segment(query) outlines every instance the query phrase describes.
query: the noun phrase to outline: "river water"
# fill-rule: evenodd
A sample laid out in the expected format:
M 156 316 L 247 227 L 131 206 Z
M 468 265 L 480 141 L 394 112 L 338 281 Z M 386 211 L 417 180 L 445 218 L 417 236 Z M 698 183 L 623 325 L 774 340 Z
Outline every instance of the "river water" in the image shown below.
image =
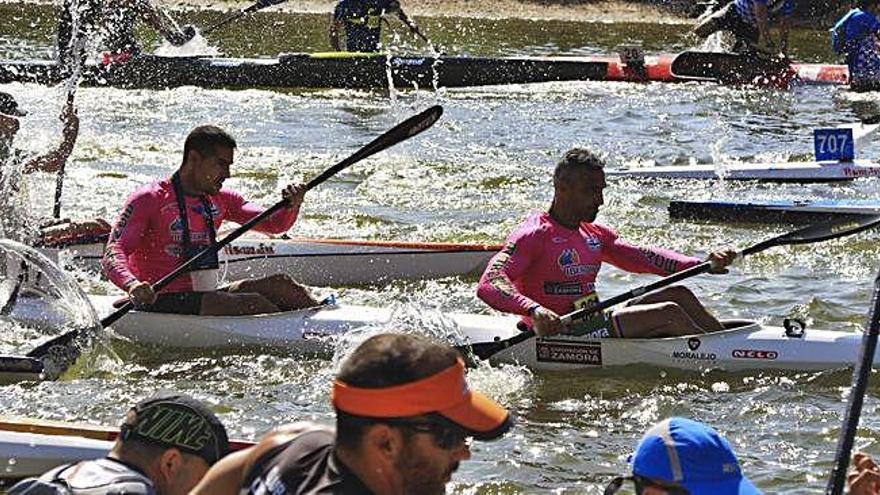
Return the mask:
M 308 179 L 412 113 L 435 103 L 444 105 L 445 117 L 426 133 L 349 169 L 309 194 L 294 235 L 346 238 L 499 242 L 529 212 L 546 208 L 552 195 L 550 175 L 555 161 L 571 146 L 587 146 L 606 155 L 610 167 L 810 158 L 813 127 L 845 123 L 878 110 L 869 97 L 854 98 L 835 87 L 797 87 L 787 93 L 712 86 L 578 82 L 392 94 L 350 91 L 227 91 L 180 88 L 169 91 L 82 89 L 76 97 L 83 128 L 70 164 L 64 197 L 64 215 L 115 217 L 128 193 L 138 185 L 169 174 L 178 166 L 184 135 L 197 124 L 216 123 L 232 130 L 240 145 L 230 186 L 265 204 L 273 203 L 283 183 Z M 851 376 L 849 371 L 818 373 L 684 374 L 646 367 L 598 373 L 534 374 L 516 367 L 477 370 L 471 381 L 516 412 L 520 426 L 500 442 L 474 445 L 474 460 L 463 465 L 451 488 L 458 493 L 598 493 L 611 476 L 625 472 L 627 455 L 647 426 L 671 414 L 693 417 L 715 426 L 732 441 L 748 475 L 764 490 L 775 493 L 820 493 L 829 472 Z M 129 404 L 159 389 L 178 389 L 211 403 L 236 437 L 255 438 L 275 424 L 304 419 L 329 421 L 328 381 L 334 370 L 331 361 L 248 353 L 185 355 L 114 342 L 115 360 L 107 352 L 97 365 L 56 382 L 7 386 L 0 392 L 0 413 L 115 424 Z M 745 260 L 727 276 L 705 276 L 688 282 L 712 310 L 724 317 L 750 318 L 777 325 L 786 316 L 802 316 L 811 327 L 856 332 L 864 325 L 873 276 L 880 264 L 876 232 L 821 244 L 773 249 Z M 729 225 L 669 222 L 665 209 L 671 199 L 740 198 L 873 198 L 877 192 L 876 179 L 826 186 L 619 181 L 611 181 L 599 219 L 636 243 L 660 245 L 700 255 L 717 246 L 743 247 L 786 230 L 787 226 Z M 683 26 L 442 18 L 420 19 L 427 33 L 450 54 L 498 55 L 607 53 L 621 42 L 641 42 L 648 53 L 677 51 L 692 46 Z M 324 15 L 260 14 L 219 31 L 210 40 L 226 56 L 273 56 L 282 51 L 326 51 Z M 319 288 L 320 293 L 336 292 L 344 303 L 397 305 L 412 325 L 426 324 L 433 308 L 490 313 L 474 296 L 474 278 L 453 278 L 375 288 Z M 46 7 L 0 4 L 0 58 L 45 57 L 51 55 L 52 12 Z M 0 86 L 32 113 L 24 122 L 17 146 L 36 152 L 56 142 L 63 89 L 15 84 Z M 880 455 L 877 387 L 870 388 L 856 445 Z M 805 61 L 832 61 L 824 31 L 794 34 L 794 57 Z M 30 179 L 26 209 L 49 216 L 54 178 L 39 175 Z M 600 277 L 601 294 L 610 296 L 651 279 L 607 267 Z M 388 39 L 398 52 L 424 50 L 399 28 L 400 37 Z M 221 14 L 188 12 L 181 16 L 198 26 L 211 25 Z M 91 291 L 107 292 L 111 287 L 91 274 L 74 274 Z M 861 153 L 876 158 L 879 146 L 870 143 Z

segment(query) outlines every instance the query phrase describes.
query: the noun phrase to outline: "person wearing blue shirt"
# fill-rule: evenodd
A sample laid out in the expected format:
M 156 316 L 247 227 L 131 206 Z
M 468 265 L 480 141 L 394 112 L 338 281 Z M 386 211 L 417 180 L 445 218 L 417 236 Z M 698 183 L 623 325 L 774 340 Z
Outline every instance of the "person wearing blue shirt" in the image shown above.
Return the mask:
M 697 24 L 693 31 L 698 37 L 705 38 L 718 31 L 727 31 L 732 33 L 736 39 L 734 50 L 738 52 L 749 51 L 762 51 L 768 54 L 787 53 L 789 28 L 788 22 L 793 12 L 794 5 L 793 0 L 732 0 L 731 2 Z M 777 47 L 770 34 L 771 21 L 775 21 L 780 31 L 780 42 Z
M 381 23 L 384 15 L 393 13 L 410 29 L 415 33 L 421 35 L 417 27 L 405 14 L 397 0 L 340 0 L 337 4 L 331 17 L 329 36 L 331 47 L 337 51 L 362 52 L 374 52 L 379 51 L 381 31 Z M 345 35 L 344 46 L 340 41 L 340 33 L 343 29 Z
M 878 0 L 858 0 L 856 8 L 852 9 L 837 22 L 832 30 L 832 46 L 836 52 L 845 54 L 849 71 L 850 87 L 856 91 L 867 91 L 880 89 L 880 56 L 877 51 L 878 33 L 880 29 L 880 22 L 873 12 L 879 4 Z

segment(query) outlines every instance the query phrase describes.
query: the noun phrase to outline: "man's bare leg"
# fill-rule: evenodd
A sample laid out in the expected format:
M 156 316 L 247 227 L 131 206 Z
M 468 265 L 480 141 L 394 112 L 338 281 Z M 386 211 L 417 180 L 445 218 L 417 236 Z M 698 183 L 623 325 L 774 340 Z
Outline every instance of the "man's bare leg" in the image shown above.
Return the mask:
M 237 281 L 229 284 L 228 289 L 229 294 L 248 293 L 260 294 L 277 307 L 281 311 L 288 311 L 316 306 L 320 304 L 310 293 L 308 289 L 286 275 L 274 275 L 262 278 Z
M 690 290 L 683 286 L 672 286 L 647 294 L 635 302 L 634 306 L 653 303 L 670 302 L 676 303 L 696 324 L 706 332 L 712 332 L 719 331 L 724 329 L 723 324 L 712 314 L 708 310 Z
M 624 307 L 614 311 L 612 316 L 616 321 L 623 338 L 649 338 L 672 337 L 703 334 L 708 332 L 696 324 L 684 310 L 676 304 L 671 302 L 662 302 L 658 303 L 642 304 Z
M 202 297 L 200 315 L 211 316 L 238 316 L 279 312 L 279 308 L 265 297 L 256 293 L 238 293 L 234 294 L 220 291 L 205 293 Z

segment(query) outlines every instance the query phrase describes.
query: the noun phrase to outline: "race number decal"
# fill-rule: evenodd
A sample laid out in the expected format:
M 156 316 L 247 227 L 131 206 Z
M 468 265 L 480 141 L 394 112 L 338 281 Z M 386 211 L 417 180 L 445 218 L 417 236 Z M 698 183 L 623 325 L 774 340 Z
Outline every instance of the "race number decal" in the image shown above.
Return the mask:
M 598 295 L 595 291 L 593 293 L 581 298 L 574 301 L 573 305 L 575 310 L 587 308 L 594 306 L 599 302 Z
M 818 161 L 852 161 L 854 157 L 854 145 L 853 132 L 851 128 L 835 128 L 831 129 L 814 129 L 814 139 L 815 159 Z

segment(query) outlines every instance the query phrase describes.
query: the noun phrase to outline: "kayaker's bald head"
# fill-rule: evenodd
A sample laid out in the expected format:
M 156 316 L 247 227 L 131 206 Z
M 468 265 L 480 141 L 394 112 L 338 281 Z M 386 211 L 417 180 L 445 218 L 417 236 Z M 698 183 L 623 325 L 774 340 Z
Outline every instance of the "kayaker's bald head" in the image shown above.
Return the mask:
M 580 222 L 593 222 L 598 214 L 599 209 L 604 203 L 603 192 L 606 186 L 604 170 L 605 161 L 590 150 L 575 148 L 568 151 L 558 163 L 554 172 L 554 198 L 551 206 L 550 213 L 557 221 L 568 228 L 576 228 Z
M 557 188 L 560 183 L 569 181 L 585 172 L 595 171 L 604 173 L 605 161 L 593 152 L 589 150 L 581 148 L 573 148 L 565 153 L 556 166 L 554 172 L 554 184 Z

